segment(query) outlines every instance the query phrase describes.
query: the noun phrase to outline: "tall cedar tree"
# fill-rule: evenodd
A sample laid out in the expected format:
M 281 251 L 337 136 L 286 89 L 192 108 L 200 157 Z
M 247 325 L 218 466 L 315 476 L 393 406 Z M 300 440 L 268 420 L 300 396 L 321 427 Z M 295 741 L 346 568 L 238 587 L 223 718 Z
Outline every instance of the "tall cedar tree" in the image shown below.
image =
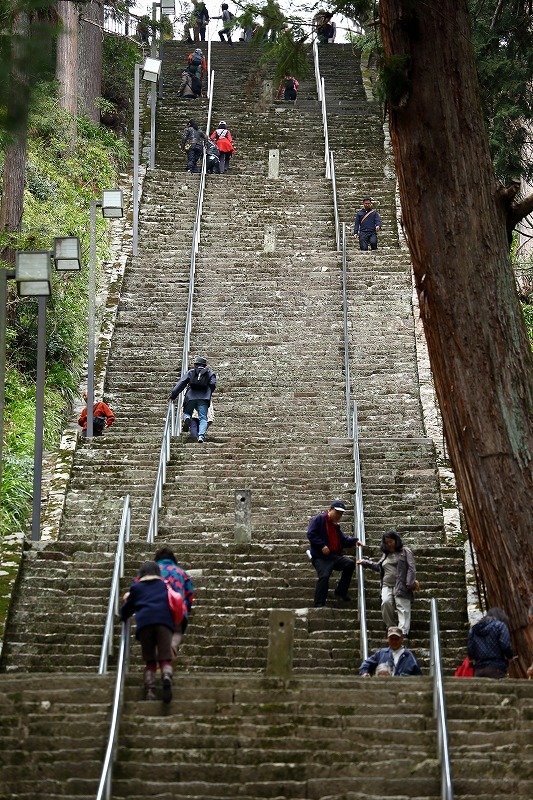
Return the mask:
M 515 204 L 516 186 L 504 191 L 495 178 L 481 106 L 466 0 L 441 0 L 437 3 L 414 3 L 410 0 L 380 0 L 380 22 L 385 54 L 390 127 L 400 190 L 403 215 L 435 383 L 449 449 L 469 528 L 492 605 L 499 605 L 509 614 L 515 650 L 520 654 L 521 668 L 533 661 L 533 627 L 528 625 L 527 611 L 533 592 L 532 500 L 533 496 L 533 361 L 510 263 L 508 230 L 533 207 L 533 196 Z

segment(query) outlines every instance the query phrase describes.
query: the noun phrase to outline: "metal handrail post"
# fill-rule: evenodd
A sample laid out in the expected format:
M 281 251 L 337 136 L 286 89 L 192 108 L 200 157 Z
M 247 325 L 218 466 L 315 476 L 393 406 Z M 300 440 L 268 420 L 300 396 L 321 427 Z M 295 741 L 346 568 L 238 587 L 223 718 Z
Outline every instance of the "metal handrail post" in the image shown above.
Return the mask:
M 322 101 L 321 81 L 319 63 L 318 44 L 316 39 L 313 40 L 313 52 L 315 75 L 317 91 L 317 95 L 318 103 Z
M 441 800 L 453 800 L 453 788 L 452 784 L 445 701 L 442 671 L 442 663 L 440 647 L 440 636 L 437 599 L 433 597 L 431 601 L 430 650 L 430 673 L 433 677 L 433 694 L 434 712 L 437 722 L 437 753 L 441 768 Z
M 322 84 L 322 102 L 323 114 L 324 128 L 325 150 L 326 178 L 330 179 L 329 147 L 329 140 L 327 120 L 327 111 L 325 91 L 325 84 L 323 76 L 321 80 Z
M 354 497 L 354 508 L 356 536 L 363 547 L 366 543 L 366 538 L 363 507 L 360 466 L 358 436 L 357 409 L 356 402 L 354 398 L 352 424 L 353 446 L 354 474 L 356 489 Z M 360 636 L 361 656 L 364 661 L 368 656 L 368 644 L 365 589 L 364 576 L 364 569 L 362 565 L 358 565 L 358 612 L 360 627 Z M 361 548 L 357 547 L 358 559 L 361 555 Z
M 207 121 L 206 126 L 207 129 L 206 132 L 209 137 L 209 132 L 211 125 L 212 111 L 213 93 L 213 89 L 214 85 L 215 75 L 214 71 L 211 71 L 210 76 L 210 89 L 208 97 L 209 98 L 208 113 Z
M 348 439 L 351 434 L 351 397 L 349 353 L 348 330 L 348 312 L 347 289 L 347 273 L 346 250 L 346 226 L 343 222 L 343 246 L 342 271 L 343 293 L 343 311 L 344 333 L 344 350 L 345 372 L 346 417 L 347 433 Z
M 135 64 L 134 75 L 134 139 L 133 170 L 133 227 L 132 250 L 133 256 L 138 256 L 138 229 L 139 207 L 139 147 L 140 125 L 140 71 L 143 65 Z
M 330 171 L 332 183 L 332 188 L 334 207 L 335 232 L 337 252 L 340 252 L 341 248 L 340 241 L 340 229 L 336 183 L 336 179 L 334 163 L 334 155 L 332 151 L 330 151 Z
M 130 541 L 131 511 L 130 498 L 128 494 L 124 500 L 114 564 L 107 611 L 99 665 L 98 674 L 105 674 L 107 670 L 107 660 L 113 651 L 113 635 L 114 616 L 119 614 L 120 590 L 120 580 L 124 575 L 124 565 L 125 561 L 124 554 L 125 544 Z
M 207 63 L 207 88 L 206 95 L 209 100 L 211 99 L 212 89 L 212 85 L 211 81 L 212 77 L 211 68 L 211 53 L 212 49 L 210 33 L 209 30 L 209 25 L 208 28 L 208 40 Z
M 111 796 L 112 770 L 115 756 L 121 710 L 123 701 L 125 677 L 128 667 L 130 630 L 131 626 L 130 620 L 127 620 L 123 628 L 117 666 L 117 670 L 109 735 L 96 800 L 110 800 Z

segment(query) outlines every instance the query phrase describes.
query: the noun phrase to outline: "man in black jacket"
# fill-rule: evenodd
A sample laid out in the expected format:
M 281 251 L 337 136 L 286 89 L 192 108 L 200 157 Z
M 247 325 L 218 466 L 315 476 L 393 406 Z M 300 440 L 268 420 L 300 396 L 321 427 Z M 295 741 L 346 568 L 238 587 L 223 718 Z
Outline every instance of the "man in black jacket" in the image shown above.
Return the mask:
M 329 585 L 329 578 L 333 570 L 342 572 L 335 591 L 335 595 L 345 601 L 350 601 L 348 590 L 355 567 L 355 563 L 353 559 L 343 555 L 343 547 L 355 547 L 358 543 L 357 538 L 347 536 L 341 529 L 339 523 L 346 509 L 345 503 L 340 500 L 334 500 L 327 511 L 312 518 L 308 526 L 307 537 L 311 544 L 310 552 L 312 562 L 318 577 L 316 585 L 314 603 L 315 607 L 325 607 Z
M 211 401 L 211 397 L 216 387 L 216 374 L 208 368 L 206 359 L 202 357 L 197 357 L 194 362 L 194 368 L 188 371 L 175 386 L 170 394 L 170 399 L 173 400 L 188 386 L 184 399 L 183 431 L 189 431 L 192 413 L 196 409 L 199 420 L 199 430 L 197 442 L 204 443 L 208 424 L 208 409 Z
M 187 152 L 187 171 L 193 173 L 198 173 L 197 162 L 203 155 L 204 143 L 208 141 L 208 137 L 206 136 L 205 132 L 199 129 L 197 124 L 194 120 L 190 120 L 182 135 L 181 149 Z
M 363 198 L 363 207 L 356 215 L 354 225 L 354 237 L 359 238 L 360 249 L 364 251 L 368 251 L 368 245 L 373 250 L 377 250 L 377 232 L 381 231 L 382 224 L 378 212 L 372 208 L 372 201 L 370 197 Z

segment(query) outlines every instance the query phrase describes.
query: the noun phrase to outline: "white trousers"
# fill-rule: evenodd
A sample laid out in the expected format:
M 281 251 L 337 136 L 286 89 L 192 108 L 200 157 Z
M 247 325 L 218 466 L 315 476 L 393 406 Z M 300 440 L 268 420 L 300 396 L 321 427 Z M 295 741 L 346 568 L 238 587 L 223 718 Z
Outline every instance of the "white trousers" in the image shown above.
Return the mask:
M 387 628 L 392 626 L 396 626 L 400 627 L 405 635 L 409 634 L 411 619 L 411 599 L 396 596 L 395 591 L 393 587 L 383 586 L 381 590 L 381 599 L 382 603 L 381 607 L 383 620 Z

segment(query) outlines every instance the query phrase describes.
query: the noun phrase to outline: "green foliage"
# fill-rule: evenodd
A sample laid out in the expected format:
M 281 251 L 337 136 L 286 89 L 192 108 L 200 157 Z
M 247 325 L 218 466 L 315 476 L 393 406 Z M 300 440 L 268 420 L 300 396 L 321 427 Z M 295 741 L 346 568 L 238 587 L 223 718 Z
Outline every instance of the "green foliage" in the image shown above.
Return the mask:
M 277 81 L 281 81 L 285 75 L 293 75 L 299 80 L 306 76 L 308 72 L 307 54 L 309 46 L 304 39 L 293 39 L 293 31 L 289 29 L 283 31 L 277 36 L 276 40 L 263 43 L 263 53 L 260 59 L 260 63 L 274 62 L 276 66 L 275 71 L 275 77 Z
M 104 190 L 116 185 L 117 170 L 128 157 L 127 145 L 106 128 L 97 126 L 85 119 L 78 119 L 77 140 L 73 150 L 69 144 L 70 117 L 58 107 L 55 83 L 35 87 L 35 104 L 29 120 L 28 159 L 22 232 L 17 234 L 0 233 L 0 250 L 8 243 L 19 249 L 52 249 L 54 236 L 75 234 L 82 241 L 83 272 L 67 275 L 53 274 L 53 293 L 47 304 L 47 333 L 45 411 L 45 440 L 49 446 L 56 442 L 78 387 L 87 349 L 86 336 L 90 202 Z M 36 302 L 30 299 L 18 300 L 11 291 L 8 313 L 7 342 L 7 374 L 5 427 L 6 433 L 0 534 L 22 526 L 27 516 L 31 492 L 35 402 L 35 385 L 37 326 Z M 107 255 L 107 222 L 97 216 L 97 252 L 100 259 Z
M 401 56 L 384 56 L 382 66 L 378 81 L 378 94 L 382 100 L 387 101 L 394 107 L 400 107 L 410 91 L 411 82 L 409 73 L 410 59 L 409 55 Z
M 533 304 L 522 304 L 522 308 L 527 329 L 530 343 L 533 351 Z
M 114 127 L 125 124 L 130 110 L 133 93 L 134 71 L 135 63 L 140 60 L 142 56 L 139 45 L 128 39 L 112 36 L 104 36 L 103 57 L 102 92 L 103 99 L 106 103 L 100 102 L 100 109 L 102 120 L 105 124 Z

